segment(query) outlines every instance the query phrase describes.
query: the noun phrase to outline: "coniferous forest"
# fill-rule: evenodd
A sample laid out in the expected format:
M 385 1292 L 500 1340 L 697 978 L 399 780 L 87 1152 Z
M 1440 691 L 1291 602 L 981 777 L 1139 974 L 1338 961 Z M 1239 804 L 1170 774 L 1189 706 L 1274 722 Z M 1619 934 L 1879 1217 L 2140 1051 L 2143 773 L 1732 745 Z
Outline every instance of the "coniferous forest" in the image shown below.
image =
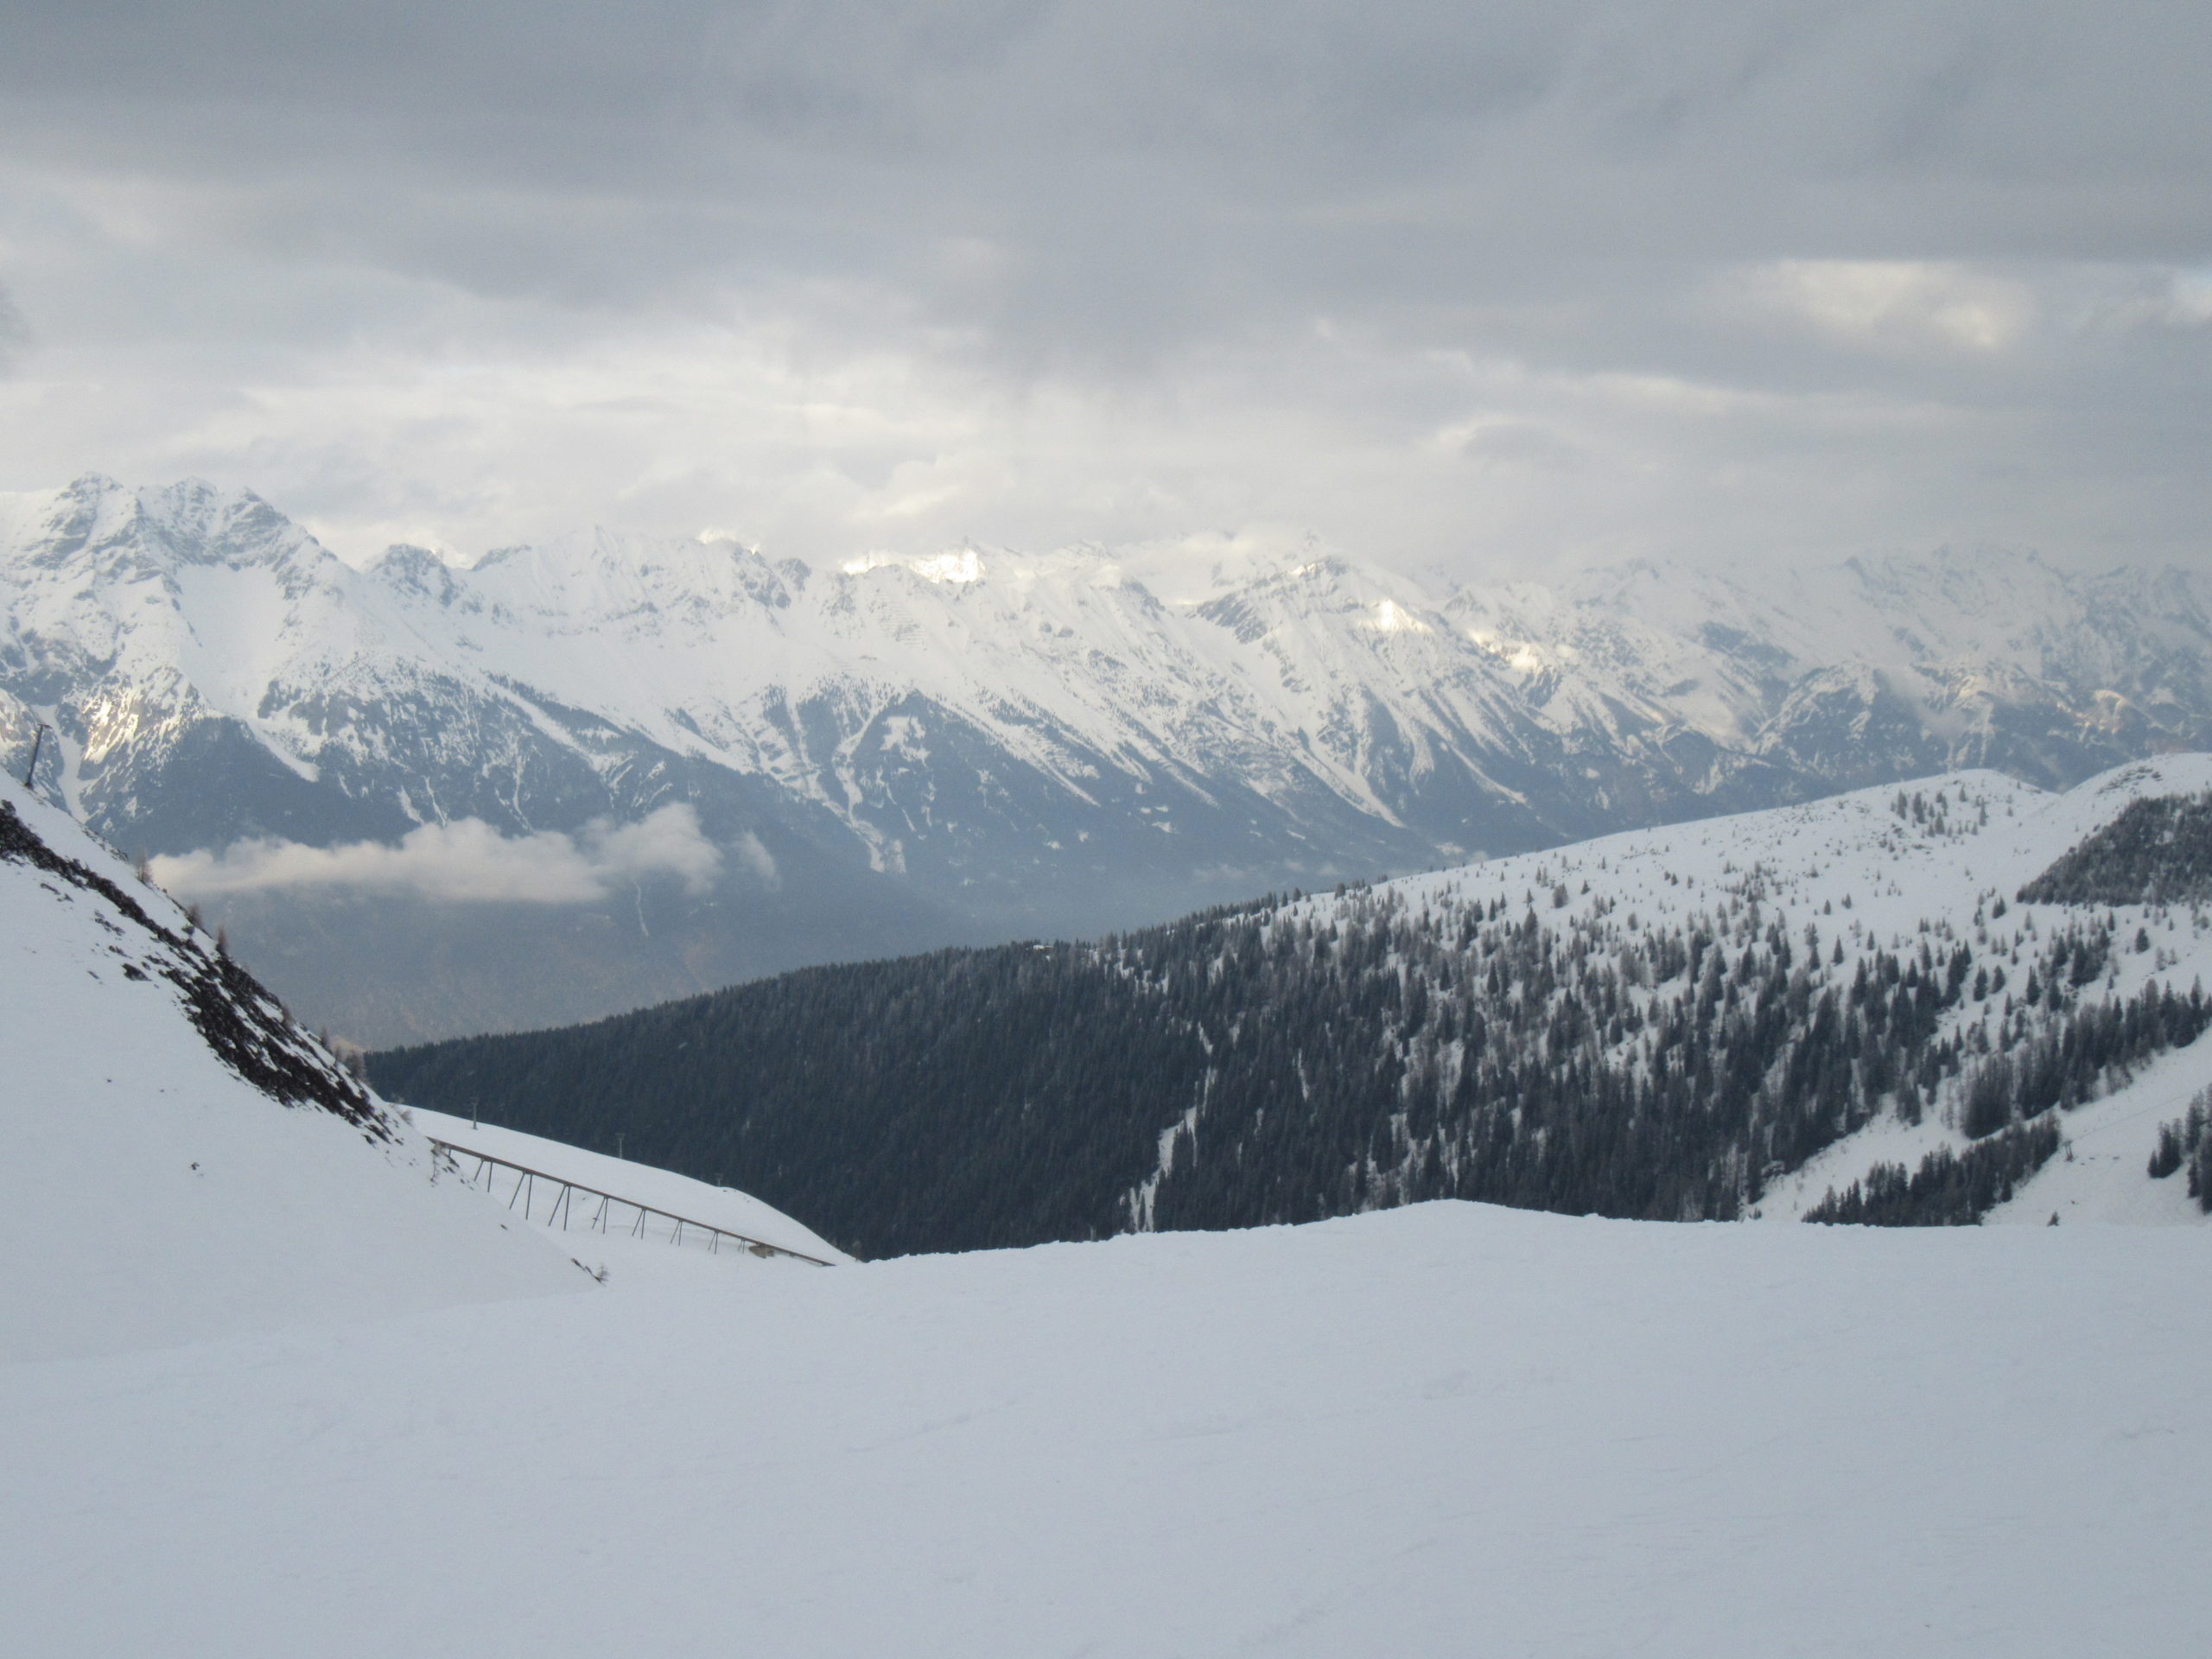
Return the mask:
M 1853 1182 L 1840 1194 L 1833 1190 L 1807 1213 L 1806 1220 L 1821 1223 L 1896 1226 L 1971 1225 L 1995 1205 L 2011 1200 L 2018 1183 L 2056 1154 L 2063 1141 L 2055 1113 L 2046 1111 L 2033 1120 L 1969 1145 L 1961 1154 L 1945 1147 L 1928 1154 L 1915 1172 L 1897 1162 L 1877 1165 L 1861 1182 Z
M 2019 892 L 2020 899 L 2038 903 L 2133 905 L 2212 899 L 2212 795 L 2146 797 L 2130 803 L 2112 822 L 2085 839 Z
M 2147 1172 L 2152 1179 L 2164 1179 L 2185 1168 L 2187 1192 L 2202 1212 L 2212 1213 L 2212 1087 L 2197 1093 L 2183 1118 L 2161 1125 Z
M 1808 1217 L 1904 1224 L 1970 1222 L 2056 1150 L 2056 1119 L 2150 1056 L 2195 1039 L 2212 1017 L 2203 994 L 2152 982 L 2128 997 L 2113 992 L 2117 957 L 2140 949 L 2106 912 L 2064 912 L 1994 949 L 1939 923 L 1885 947 L 1783 922 L 1755 865 L 1709 906 L 1664 925 L 1561 882 L 1505 899 L 1405 899 L 1396 887 L 1232 906 L 1091 944 L 1027 944 L 801 971 L 577 1028 L 443 1043 L 372 1057 L 372 1079 L 390 1096 L 613 1152 L 751 1191 L 864 1256 L 1015 1245 L 1130 1230 L 1287 1224 L 1443 1196 L 1633 1218 L 1732 1218 L 1756 1209 L 1769 1182 L 1878 1116 L 1942 1112 L 1976 1141 L 1951 1167 L 1888 1174 Z

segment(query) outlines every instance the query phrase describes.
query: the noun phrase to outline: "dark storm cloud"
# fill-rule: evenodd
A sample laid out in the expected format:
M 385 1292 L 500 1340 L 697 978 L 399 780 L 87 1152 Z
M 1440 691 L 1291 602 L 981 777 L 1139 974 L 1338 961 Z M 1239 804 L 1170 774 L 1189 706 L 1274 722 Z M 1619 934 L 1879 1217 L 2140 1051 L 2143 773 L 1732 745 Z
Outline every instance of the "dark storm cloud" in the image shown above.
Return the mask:
M 1273 299 L 1443 301 L 1540 282 L 1562 259 L 1795 256 L 2194 258 L 2212 230 L 2212 130 L 2200 109 L 2212 72 L 2212 15 L 2191 7 L 1967 4 L 1052 5 L 1040 3 L 507 5 L 206 3 L 188 7 L 20 3 L 10 8 L 0 73 L 13 143 L 36 152 L 251 188 L 226 229 L 438 265 L 463 281 L 645 289 L 729 265 L 880 273 L 977 305 L 1068 289 L 1091 315 L 1109 283 L 1136 281 L 1135 316 Z M 998 247 L 998 266 L 949 271 L 941 244 L 968 238 Z
M 1987 493 L 1912 482 L 1931 452 L 1959 475 L 2044 471 L 2059 448 L 2095 472 L 2078 499 L 2142 484 L 2150 522 L 2110 531 L 2171 547 L 2197 501 L 2180 468 L 2203 434 L 2204 312 L 2192 271 L 2212 251 L 2211 12 L 2173 4 L 1890 3 L 1108 4 L 334 4 L 213 0 L 188 8 L 17 0 L 0 23 L 0 155 L 14 182 L 0 271 L 89 343 L 144 293 L 195 314 L 174 349 L 259 359 L 291 346 L 321 365 L 368 340 L 396 363 L 442 352 L 548 372 L 594 340 L 747 321 L 799 386 L 842 360 L 927 362 L 932 388 L 831 467 L 830 493 L 934 467 L 969 518 L 914 518 L 917 532 L 1054 536 L 1039 508 L 989 508 L 986 474 L 1033 472 L 1039 395 L 1085 404 L 1052 442 L 1066 508 L 1065 535 L 1165 533 L 1179 511 L 1302 518 L 1345 537 L 1375 523 L 1370 499 L 1311 486 L 1219 482 L 1291 439 L 1265 427 L 1303 409 L 1320 451 L 1374 447 L 1532 493 L 1577 456 L 1588 478 L 1676 467 L 1682 489 L 1622 512 L 1687 512 L 1700 469 L 1792 467 L 1798 445 L 1859 444 L 1870 474 L 1892 464 L 1903 495 L 1849 532 L 1909 541 L 2033 529 L 1986 508 Z M 1245 434 L 1204 461 L 1212 482 L 1164 479 L 1159 457 L 1069 459 L 1140 419 Z M 362 479 L 408 462 L 334 433 L 311 465 L 290 433 L 253 440 L 265 465 L 304 477 Z M 625 499 L 694 502 L 665 456 Z M 718 347 L 667 344 L 652 373 Z M 893 522 L 938 485 L 881 504 Z M 796 477 L 797 450 L 758 459 Z

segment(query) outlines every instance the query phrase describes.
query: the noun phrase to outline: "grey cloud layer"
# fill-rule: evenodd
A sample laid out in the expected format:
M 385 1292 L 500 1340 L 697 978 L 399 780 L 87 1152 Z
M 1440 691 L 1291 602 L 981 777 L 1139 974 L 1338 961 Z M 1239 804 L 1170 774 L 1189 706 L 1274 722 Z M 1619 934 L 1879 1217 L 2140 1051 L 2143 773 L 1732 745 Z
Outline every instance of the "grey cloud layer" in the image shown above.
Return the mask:
M 564 515 L 730 521 L 813 557 L 881 542 L 1152 537 L 1274 518 L 1310 524 L 1380 556 L 1442 560 L 1771 537 L 1799 501 L 1842 542 L 2006 537 L 2073 550 L 2182 550 L 2205 505 L 2190 457 L 2202 454 L 2212 162 L 2212 15 L 2172 4 L 1288 5 L 14 5 L 0 30 L 0 264 L 38 334 L 22 371 L 45 388 L 16 467 L 205 470 L 271 492 L 345 538 L 402 531 L 454 541 L 545 531 Z M 113 391 L 123 360 L 147 363 L 135 391 Z
M 425 210 L 417 193 L 458 191 L 505 234 L 581 211 L 583 227 L 624 229 L 649 251 L 815 264 L 912 238 L 1005 238 L 1041 264 L 1057 253 L 1135 265 L 1137 255 L 1199 266 L 1274 238 L 1317 256 L 1308 278 L 1453 294 L 1455 277 L 1404 266 L 1408 253 L 1479 255 L 1478 275 L 1512 279 L 1561 255 L 2196 257 L 2212 219 L 2200 181 L 2212 157 L 2201 93 L 2212 67 L 2212 19 L 2187 6 L 1962 3 L 1612 5 L 1093 4 L 385 6 L 217 3 L 195 7 L 15 5 L 0 70 L 15 143 L 28 150 L 266 188 L 291 213 L 334 178 L 364 194 L 324 203 L 323 235 Z M 1187 246 L 1159 245 L 1160 228 L 1204 229 Z

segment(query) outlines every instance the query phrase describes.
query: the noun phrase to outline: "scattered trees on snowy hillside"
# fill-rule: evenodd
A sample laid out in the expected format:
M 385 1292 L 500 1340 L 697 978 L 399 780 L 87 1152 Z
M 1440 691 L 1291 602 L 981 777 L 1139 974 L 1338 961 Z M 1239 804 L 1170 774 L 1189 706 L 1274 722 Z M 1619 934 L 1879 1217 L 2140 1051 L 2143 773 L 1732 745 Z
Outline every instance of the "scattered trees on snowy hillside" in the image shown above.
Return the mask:
M 2171 1048 L 2188 1045 L 2203 1032 L 2212 1010 L 2200 991 L 2183 995 L 2154 982 L 2124 1002 L 2109 999 L 2086 1006 L 1990 1058 L 1974 1071 L 1963 1089 L 1959 1127 L 1975 1139 L 2055 1107 L 2073 1108 L 2095 1097 L 2109 1075 Z

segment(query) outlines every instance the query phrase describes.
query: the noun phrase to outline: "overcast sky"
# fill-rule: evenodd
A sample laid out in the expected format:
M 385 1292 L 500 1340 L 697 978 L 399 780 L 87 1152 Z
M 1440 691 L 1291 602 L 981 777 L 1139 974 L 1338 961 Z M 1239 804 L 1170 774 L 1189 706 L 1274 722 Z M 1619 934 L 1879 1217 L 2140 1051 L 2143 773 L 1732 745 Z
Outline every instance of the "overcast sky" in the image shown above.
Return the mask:
M 148 483 L 192 474 L 255 488 L 357 559 L 402 538 L 466 555 L 595 522 L 686 533 L 710 526 L 820 563 L 861 551 L 1303 536 L 1418 573 L 1524 574 L 1631 554 L 1793 557 L 1993 542 L 2086 561 L 2205 559 L 2212 481 L 2212 8 L 2166 0 L 1737 0 L 1586 5 L 1573 0 L 781 3 L 268 0 L 9 0 L 0 25 L 0 488 L 47 488 L 88 470 Z

